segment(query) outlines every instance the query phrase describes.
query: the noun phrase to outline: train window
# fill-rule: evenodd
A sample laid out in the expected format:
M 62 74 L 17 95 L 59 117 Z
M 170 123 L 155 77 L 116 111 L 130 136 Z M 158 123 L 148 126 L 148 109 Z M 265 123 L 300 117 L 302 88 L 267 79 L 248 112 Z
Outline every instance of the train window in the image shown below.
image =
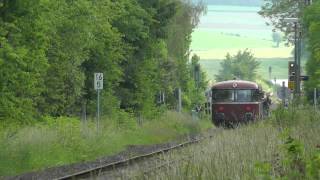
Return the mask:
M 220 102 L 233 102 L 235 99 L 234 90 L 217 90 L 213 92 L 213 101 Z
M 253 98 L 251 97 L 253 97 L 252 90 L 236 90 L 236 101 L 239 102 L 251 102 Z

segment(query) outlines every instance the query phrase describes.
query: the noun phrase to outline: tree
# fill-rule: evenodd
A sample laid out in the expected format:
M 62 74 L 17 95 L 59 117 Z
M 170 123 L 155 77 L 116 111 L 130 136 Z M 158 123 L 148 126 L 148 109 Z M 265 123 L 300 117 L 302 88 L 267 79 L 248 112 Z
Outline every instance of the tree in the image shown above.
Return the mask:
M 140 115 L 146 115 L 154 113 L 157 108 L 156 97 L 159 92 L 165 92 L 167 98 L 172 99 L 174 88 L 181 87 L 185 92 L 185 99 L 189 99 L 193 94 L 189 93 L 196 87 L 200 87 L 199 81 L 195 87 L 195 82 L 190 73 L 192 69 L 189 60 L 189 48 L 191 40 L 191 33 L 199 21 L 199 17 L 204 9 L 204 5 L 194 5 L 190 1 L 174 0 L 116 0 L 102 0 L 98 1 L 84 0 L 59 0 L 55 1 L 43 0 L 0 0 L 0 119 L 31 120 L 46 115 L 55 116 L 70 116 L 77 115 L 83 106 L 87 105 L 87 113 L 95 114 L 96 93 L 93 89 L 93 73 L 100 72 L 105 73 L 104 88 L 102 95 L 102 111 L 109 115 L 122 109 Z M 167 102 L 170 107 L 176 102 Z M 189 90 L 190 83 L 193 89 Z
M 202 68 L 200 64 L 200 58 L 198 55 L 194 54 L 191 59 L 191 63 L 190 65 L 191 69 L 191 73 L 192 81 L 189 81 L 187 90 L 186 92 L 188 95 L 189 104 L 187 104 L 189 107 L 194 108 L 195 106 L 203 103 L 205 99 L 204 94 L 208 87 L 208 82 L 206 76 L 206 74 Z
M 258 13 L 262 16 L 269 19 L 272 26 L 281 31 L 285 33 L 286 35 L 294 33 L 294 29 L 293 25 L 284 21 L 285 18 L 294 17 L 301 17 L 302 10 L 304 6 L 305 5 L 301 2 L 303 1 L 289 0 L 264 0 L 264 2 L 260 12 Z
M 193 4 L 187 1 L 178 1 L 177 8 L 176 6 L 177 11 L 175 15 L 168 26 L 168 37 L 166 38 L 166 42 L 168 49 L 168 55 L 169 61 L 173 68 L 171 74 L 173 74 L 170 85 L 168 91 L 173 90 L 179 87 L 182 89 L 184 95 L 183 98 L 183 107 L 191 108 L 194 99 L 191 98 L 191 94 L 197 91 L 191 91 L 195 85 L 194 78 L 191 74 L 192 68 L 189 63 L 191 36 L 194 28 L 198 25 L 200 17 L 206 11 L 206 7 L 201 3 Z M 175 99 L 172 93 L 170 93 L 171 99 Z M 176 102 L 170 102 L 173 104 Z M 201 93 L 201 91 L 197 92 Z
M 255 81 L 257 72 L 256 72 L 260 64 L 254 57 L 252 53 L 250 51 L 246 50 L 244 51 L 239 51 L 236 55 L 232 56 L 229 54 L 227 54 L 226 59 L 222 62 L 221 63 L 221 68 L 218 75 L 216 75 L 216 80 L 219 81 L 231 80 L 235 78 L 241 79 L 244 80 Z
M 45 54 L 49 43 L 46 37 L 47 28 L 46 23 L 48 22 L 42 15 L 45 10 L 41 5 L 43 4 L 38 0 L 23 1 L 21 0 L 9 0 L 4 1 L 0 1 L 0 120 L 19 120 L 23 123 L 28 122 L 38 115 L 37 110 L 37 106 L 38 102 L 42 101 L 41 94 L 45 88 L 43 79 L 42 79 L 48 67 L 48 63 Z
M 307 72 L 310 77 L 309 82 L 308 80 L 305 84 L 306 88 L 309 99 L 313 99 L 313 89 L 315 88 L 320 89 L 320 68 L 319 70 L 320 64 L 320 33 L 319 35 L 320 29 L 320 1 L 316 1 L 313 5 L 306 9 L 303 19 L 307 30 L 308 46 L 308 50 L 309 50 L 311 54 L 308 61 L 307 60 L 306 68 Z

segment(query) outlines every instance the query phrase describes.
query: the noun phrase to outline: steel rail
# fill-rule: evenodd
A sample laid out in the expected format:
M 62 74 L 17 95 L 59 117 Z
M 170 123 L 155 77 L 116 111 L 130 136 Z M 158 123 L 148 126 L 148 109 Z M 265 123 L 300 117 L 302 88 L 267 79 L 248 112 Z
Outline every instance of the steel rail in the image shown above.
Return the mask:
M 194 158 L 194 157 L 192 154 L 191 156 L 187 156 L 183 158 L 175 160 L 172 160 L 168 162 L 160 163 L 160 164 L 155 166 L 155 167 L 150 168 L 144 171 L 143 172 L 144 175 L 147 175 L 152 173 L 162 168 L 170 166 L 173 164 L 182 162 L 192 159 L 190 158 Z M 137 177 L 139 176 L 134 176 Z
M 141 175 L 146 176 L 148 176 L 158 171 L 163 168 L 170 167 L 174 164 L 190 160 L 192 158 L 194 158 L 194 155 L 190 155 L 192 156 L 186 156 L 182 158 L 174 160 L 170 160 L 168 161 L 164 159 L 165 162 L 155 163 L 156 165 L 152 167 L 149 167 L 143 170 L 139 173 L 133 173 L 129 172 L 129 174 L 124 174 L 124 173 L 120 171 L 114 174 L 111 174 L 111 176 L 108 176 L 109 174 L 108 175 L 103 173 L 100 175 L 98 175 L 98 179 L 101 177 L 105 179 L 139 179 Z M 161 159 L 160 161 L 162 161 Z
M 207 138 L 199 138 L 199 139 L 187 141 L 171 147 L 166 148 L 149 153 L 143 155 L 137 156 L 119 161 L 103 165 L 78 172 L 68 175 L 61 177 L 55 179 L 58 180 L 65 180 L 92 177 L 92 175 L 97 175 L 97 172 L 99 172 L 98 174 L 105 171 L 114 169 L 118 167 L 125 166 L 126 166 L 132 162 L 142 160 L 146 158 L 149 158 L 154 156 L 157 155 L 181 148 L 192 144 L 198 143 Z

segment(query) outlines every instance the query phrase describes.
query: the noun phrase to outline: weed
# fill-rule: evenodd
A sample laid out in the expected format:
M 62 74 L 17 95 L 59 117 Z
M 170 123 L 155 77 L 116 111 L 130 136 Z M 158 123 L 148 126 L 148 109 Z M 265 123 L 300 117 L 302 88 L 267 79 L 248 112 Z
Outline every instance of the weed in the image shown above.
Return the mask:
M 139 145 L 163 143 L 171 140 L 186 134 L 199 132 L 201 127 L 207 127 L 210 122 L 205 121 L 193 122 L 191 117 L 172 112 L 168 112 L 154 120 L 144 122 L 142 126 L 138 126 L 134 117 L 128 114 L 124 113 L 113 119 L 103 118 L 98 133 L 94 121 L 82 122 L 74 118 L 53 118 L 47 117 L 41 122 L 31 126 L 20 127 L 14 124 L 6 127 L 0 127 L 0 176 L 14 175 L 25 172 L 38 170 L 50 167 L 92 160 L 119 152 L 125 149 L 129 145 Z
M 319 144 L 318 138 L 320 135 L 319 129 L 320 125 L 319 116 L 311 118 L 315 114 L 305 106 L 293 109 L 277 109 L 272 115 L 270 119 L 230 130 L 222 129 L 215 133 L 212 139 L 169 156 L 167 158 L 171 160 L 180 159 L 184 155 L 193 155 L 187 162 L 181 162 L 175 165 L 170 166 L 170 168 L 161 170 L 154 176 L 147 178 L 154 179 L 250 179 L 261 179 L 265 180 L 274 179 L 319 179 L 320 163 L 320 152 L 315 145 Z

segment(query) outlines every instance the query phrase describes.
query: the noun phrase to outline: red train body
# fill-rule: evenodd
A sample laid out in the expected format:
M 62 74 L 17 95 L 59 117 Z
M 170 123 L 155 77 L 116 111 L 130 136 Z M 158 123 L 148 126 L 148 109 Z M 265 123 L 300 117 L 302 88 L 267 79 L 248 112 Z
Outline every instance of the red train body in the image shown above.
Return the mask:
M 232 81 L 226 81 L 215 84 L 212 88 L 212 119 L 214 124 L 218 126 L 223 125 L 230 125 L 249 122 L 263 117 L 263 92 L 259 86 L 255 83 L 247 81 L 241 81 L 236 80 Z

